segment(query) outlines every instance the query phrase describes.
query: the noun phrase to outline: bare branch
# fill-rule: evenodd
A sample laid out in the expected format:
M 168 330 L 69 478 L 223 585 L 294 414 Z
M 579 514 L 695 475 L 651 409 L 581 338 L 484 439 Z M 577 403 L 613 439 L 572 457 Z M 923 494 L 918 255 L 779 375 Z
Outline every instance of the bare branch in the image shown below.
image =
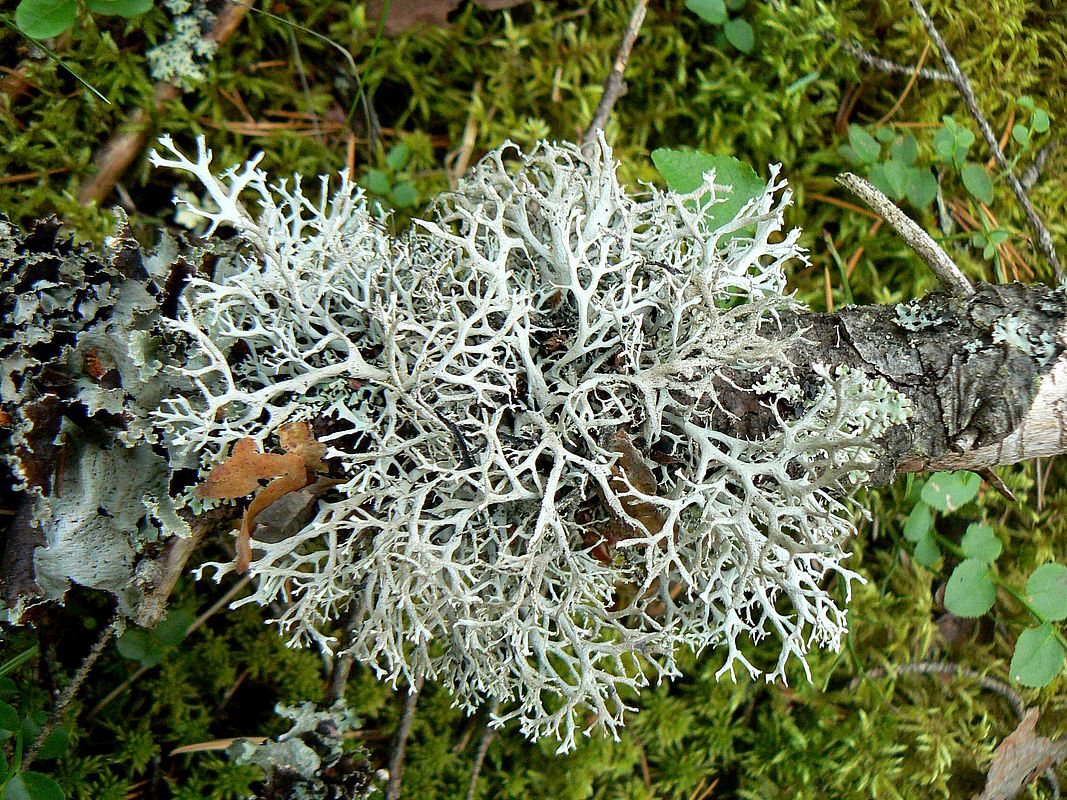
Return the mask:
M 837 178 L 837 182 L 849 189 L 867 204 L 892 227 L 950 291 L 959 296 L 969 296 L 974 294 L 973 287 L 952 260 L 927 232 L 911 219 L 885 195 L 867 181 L 852 173 L 845 173 Z
M 827 33 L 823 37 L 838 45 L 843 51 L 852 56 L 862 63 L 883 72 L 910 75 L 917 75 L 926 79 L 948 82 L 954 82 L 952 76 L 942 71 L 928 68 L 915 68 L 900 64 L 872 54 L 856 43 L 843 40 Z
M 1023 209 L 1028 221 L 1036 236 L 1038 245 L 1053 269 L 1058 280 L 1064 282 L 1065 276 L 1049 232 L 1026 193 L 1025 189 L 1013 171 L 999 144 L 995 133 L 979 107 L 972 87 L 939 33 L 932 20 L 919 0 L 909 0 L 939 52 L 952 77 L 952 81 L 959 90 L 969 111 L 976 122 L 999 167 L 1004 173 L 1008 183 Z
M 477 782 L 489 747 L 495 737 L 496 730 L 489 725 L 499 709 L 500 701 L 495 699 L 489 711 L 489 720 L 485 727 L 476 752 L 466 796 L 466 800 L 474 800 Z
M 401 796 L 401 786 L 407 745 L 413 722 L 418 698 L 421 692 L 423 681 L 421 677 L 415 680 L 414 686 L 409 686 L 405 692 L 404 708 L 394 741 L 394 745 L 388 767 L 389 777 L 385 792 L 385 800 L 398 800 Z
M 1049 141 L 1037 152 L 1032 163 L 1024 172 L 1020 178 L 1021 185 L 1028 191 L 1035 185 L 1049 157 L 1064 141 L 1062 138 L 1054 138 Z
M 631 52 L 647 12 L 648 0 L 637 0 L 614 60 L 612 68 L 605 80 L 603 93 L 590 125 L 581 138 L 582 144 L 593 140 L 597 131 L 603 128 L 618 98 L 625 89 L 623 74 Z

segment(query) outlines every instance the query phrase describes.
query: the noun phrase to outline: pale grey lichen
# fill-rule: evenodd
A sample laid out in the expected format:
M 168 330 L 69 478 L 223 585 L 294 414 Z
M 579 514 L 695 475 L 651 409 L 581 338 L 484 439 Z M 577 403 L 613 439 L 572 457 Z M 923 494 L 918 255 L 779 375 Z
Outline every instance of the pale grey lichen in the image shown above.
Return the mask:
M 195 281 L 172 328 L 191 345 L 183 375 L 199 389 L 164 400 L 156 419 L 172 447 L 173 466 L 215 466 L 246 436 L 270 449 L 282 424 L 310 420 L 344 481 L 301 531 L 280 541 L 253 541 L 254 603 L 282 605 L 278 623 L 297 642 L 350 652 L 390 680 L 436 678 L 469 710 L 491 699 L 531 737 L 553 735 L 569 750 L 581 725 L 614 732 L 624 719 L 627 692 L 674 671 L 678 646 L 724 648 L 723 675 L 739 665 L 754 676 L 764 671 L 742 649 L 745 640 L 777 636 L 782 650 L 767 679 L 784 678 L 787 665 L 814 645 L 838 648 L 846 629 L 845 611 L 823 586 L 835 574 L 846 599 L 857 574 L 844 565 L 853 517 L 841 498 L 867 475 L 879 436 L 911 413 L 905 398 L 857 371 L 813 366 L 799 395 L 781 341 L 772 335 L 775 308 L 786 307 L 784 262 L 804 258 L 795 231 L 780 231 L 790 194 L 774 167 L 765 189 L 723 226 L 709 224 L 707 208 L 725 197 L 712 172 L 692 194 L 624 188 L 602 137 L 586 148 L 543 143 L 527 154 L 510 144 L 492 152 L 406 236 L 395 237 L 345 173 L 332 195 L 323 177 L 320 201 L 307 197 L 299 180 L 271 185 L 256 160 L 216 177 L 203 142 L 191 160 L 166 137 L 151 162 L 190 173 L 205 185 L 217 210 L 194 210 L 212 224 L 233 227 L 248 248 L 240 268 Z M 739 373 L 759 382 L 775 428 L 755 441 L 730 436 L 715 428 L 719 393 Z M 333 636 L 338 620 L 351 621 L 340 642 Z M 214 563 L 217 576 L 235 567 Z
M 923 303 L 917 300 L 911 302 L 898 304 L 896 308 L 897 319 L 896 324 L 903 329 L 914 332 L 928 329 L 942 324 L 947 320 L 942 310 L 938 304 L 930 302 Z
M 164 0 L 164 4 L 171 15 L 171 31 L 163 42 L 148 50 L 145 55 L 151 75 L 155 80 L 172 83 L 185 90 L 206 79 L 206 65 L 213 59 L 218 47 L 217 41 L 207 36 L 215 19 L 215 14 L 210 11 L 205 0 Z
M 992 341 L 1016 348 L 1031 356 L 1043 365 L 1051 364 L 1057 356 L 1059 349 L 1057 338 L 1051 330 L 1038 330 L 1021 316 L 1010 315 L 995 322 L 992 332 Z

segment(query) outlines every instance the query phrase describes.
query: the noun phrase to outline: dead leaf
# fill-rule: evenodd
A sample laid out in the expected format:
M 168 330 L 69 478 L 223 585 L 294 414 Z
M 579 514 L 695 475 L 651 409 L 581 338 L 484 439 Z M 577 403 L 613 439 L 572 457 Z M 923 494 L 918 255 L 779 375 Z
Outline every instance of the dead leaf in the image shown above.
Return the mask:
M 1067 736 L 1055 741 L 1036 735 L 1035 728 L 1039 715 L 1038 708 L 1030 708 L 1014 731 L 1002 741 L 995 751 L 993 761 L 988 772 L 985 788 L 977 800 L 1010 800 L 1020 794 L 1026 786 L 1047 769 L 1060 761 L 1067 753 Z
M 326 467 L 322 460 L 327 447 L 316 440 L 307 422 L 296 422 L 279 428 L 278 435 L 285 455 L 259 452 L 254 438 L 245 438 L 235 444 L 229 458 L 211 471 L 203 483 L 195 487 L 194 494 L 201 498 L 224 499 L 238 499 L 257 492 L 242 516 L 237 537 L 237 573 L 246 573 L 251 560 L 251 535 L 255 528 L 257 516 L 285 495 L 299 491 L 314 483 L 316 473 L 325 471 Z M 266 486 L 261 486 L 263 480 L 271 480 Z
M 448 15 L 459 7 L 461 0 L 390 0 L 382 31 L 387 35 L 394 35 L 420 24 L 448 27 Z M 487 10 L 500 10 L 520 5 L 529 0 L 474 0 L 475 5 Z M 369 0 L 366 9 L 366 18 L 372 22 L 380 19 L 384 5 L 384 0 Z
M 613 466 L 609 485 L 619 498 L 622 507 L 631 518 L 638 521 L 650 535 L 659 533 L 665 523 L 664 511 L 654 504 L 633 496 L 631 487 L 646 495 L 655 495 L 659 487 L 655 476 L 642 455 L 632 443 L 625 432 L 621 430 L 614 433 L 609 442 L 609 449 L 621 455 Z M 633 525 L 629 520 L 620 520 L 625 524 Z

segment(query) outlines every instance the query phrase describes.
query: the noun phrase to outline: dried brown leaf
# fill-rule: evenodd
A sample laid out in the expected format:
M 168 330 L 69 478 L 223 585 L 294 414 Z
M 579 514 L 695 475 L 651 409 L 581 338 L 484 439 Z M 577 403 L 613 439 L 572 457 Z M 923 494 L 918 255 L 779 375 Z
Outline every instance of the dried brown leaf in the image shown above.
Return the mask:
M 1060 761 L 1067 753 L 1067 737 L 1055 741 L 1036 735 L 1035 728 L 1039 715 L 1038 708 L 1030 708 L 1013 732 L 1003 740 L 994 753 L 994 758 L 987 775 L 986 787 L 977 800 L 1009 800 L 1021 793 L 1026 786 L 1047 769 Z

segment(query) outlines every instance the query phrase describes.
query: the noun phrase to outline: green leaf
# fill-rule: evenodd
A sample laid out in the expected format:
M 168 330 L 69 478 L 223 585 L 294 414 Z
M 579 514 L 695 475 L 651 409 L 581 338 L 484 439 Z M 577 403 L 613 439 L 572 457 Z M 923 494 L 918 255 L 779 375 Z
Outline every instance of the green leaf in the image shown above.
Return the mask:
M 1028 128 L 1020 123 L 1016 123 L 1012 129 L 1012 136 L 1018 143 L 1024 146 L 1028 144 L 1030 136 L 1030 132 Z
M 183 640 L 189 627 L 195 620 L 195 614 L 191 609 L 170 609 L 164 618 L 150 634 L 160 646 L 166 648 L 175 646 Z
M 391 148 L 385 159 L 385 163 L 388 168 L 394 170 L 398 170 L 404 167 L 408 162 L 411 155 L 410 150 L 406 144 L 400 143 Z
M 1033 111 L 1032 125 L 1035 132 L 1042 133 L 1046 132 L 1050 126 L 1050 115 L 1042 109 L 1037 108 Z
M 981 523 L 972 523 L 968 527 L 961 541 L 961 547 L 967 557 L 989 564 L 996 560 L 1002 552 L 1002 544 L 989 525 Z
M 871 163 L 877 160 L 881 151 L 881 146 L 877 140 L 862 127 L 853 124 L 848 127 L 848 135 L 850 143 L 862 160 L 866 163 Z
M 933 140 L 933 144 L 935 152 L 943 161 L 949 161 L 952 157 L 956 147 L 955 141 L 955 137 L 952 131 L 947 128 L 940 128 L 934 135 Z
M 891 190 L 889 194 L 893 199 L 898 200 L 902 199 L 905 195 L 909 184 L 910 172 L 910 168 L 905 163 L 895 160 L 890 160 L 883 164 L 884 175 Z
M 949 579 L 944 594 L 944 605 L 947 610 L 960 617 L 978 617 L 989 611 L 995 601 L 996 588 L 990 577 L 990 567 L 988 563 L 969 557 L 958 565 Z
M 962 167 L 961 176 L 964 184 L 968 191 L 978 200 L 988 205 L 993 202 L 993 189 L 992 182 L 988 173 L 983 165 L 972 162 L 968 162 Z
M 727 0 L 726 4 L 728 9 L 732 11 L 738 11 L 742 9 L 746 4 L 748 0 Z
M 1056 563 L 1050 563 L 1037 567 L 1026 582 L 1026 593 L 1030 602 L 1036 611 L 1047 621 L 1055 621 L 1067 618 L 1067 566 Z
M 838 145 L 837 152 L 855 165 L 862 165 L 866 163 L 864 161 L 854 148 L 850 145 Z
M 728 40 L 735 48 L 744 53 L 749 53 L 753 50 L 754 44 L 754 33 L 752 27 L 746 20 L 739 18 L 735 18 L 730 20 L 724 25 L 722 30 Z
M 153 0 L 86 0 L 87 7 L 95 13 L 107 15 L 115 15 L 125 17 L 134 17 L 145 13 L 153 8 Z
M 5 788 L 3 800 L 64 800 L 64 794 L 60 786 L 50 778 L 42 774 L 30 771 L 17 774 L 10 779 Z
M 1013 680 L 1025 686 L 1037 688 L 1046 686 L 1061 670 L 1064 662 L 1065 653 L 1063 647 L 1055 637 L 1051 622 L 1046 622 L 1039 626 L 1027 629 L 1020 634 L 1010 666 L 1010 675 Z
M 404 182 L 393 187 L 389 194 L 390 199 L 394 206 L 398 208 L 404 208 L 416 206 L 418 202 L 417 190 L 410 182 Z
M 1035 107 L 1035 102 L 1032 97 L 1027 95 L 1024 95 L 1018 98 L 1017 102 L 1020 106 L 1029 110 L 1033 111 Z
M 906 521 L 903 530 L 904 539 L 914 542 L 918 542 L 928 536 L 933 526 L 933 515 L 929 506 L 925 503 L 921 502 L 913 508 Z
M 46 738 L 37 754 L 38 760 L 49 760 L 59 758 L 66 754 L 69 743 L 69 731 L 66 727 L 62 726 L 54 729 Z
M 729 156 L 714 156 L 699 152 L 663 149 L 652 151 L 651 157 L 656 167 L 672 190 L 683 194 L 695 191 L 702 185 L 704 175 L 707 171 L 715 169 L 715 184 L 732 186 L 732 192 L 721 202 L 715 204 L 708 209 L 709 221 L 713 227 L 721 226 L 732 219 L 746 202 L 762 194 L 765 184 L 748 164 Z
M 874 130 L 874 135 L 877 140 L 882 143 L 890 143 L 896 138 L 892 129 L 884 127 L 879 127 Z
M 726 6 L 724 0 L 686 0 L 685 7 L 703 20 L 714 25 L 722 25 L 726 22 L 728 18 Z
M 908 186 L 907 195 L 910 202 L 917 208 L 925 208 L 933 202 L 937 195 L 938 188 L 937 177 L 927 168 L 914 167 Z
M 918 153 L 918 145 L 914 136 L 910 134 L 906 135 L 894 141 L 890 148 L 891 157 L 895 160 L 903 163 L 907 165 L 911 165 L 915 163 Z
M 391 183 L 390 179 L 383 170 L 372 169 L 367 172 L 363 182 L 364 186 L 370 191 L 379 195 L 386 195 L 390 191 Z
M 57 36 L 71 27 L 75 22 L 77 11 L 76 0 L 21 0 L 15 11 L 15 24 L 20 31 L 30 38 L 43 39 Z
M 922 500 L 934 508 L 944 512 L 952 512 L 969 502 L 974 498 L 981 484 L 981 476 L 967 471 L 957 471 L 950 473 L 936 473 L 929 478 L 924 486 L 921 494 Z
M 922 566 L 928 568 L 934 568 L 941 557 L 941 553 L 940 548 L 932 536 L 927 535 L 916 543 L 914 554 L 916 562 Z
M 117 649 L 122 656 L 128 659 L 138 661 L 143 667 L 150 667 L 158 665 L 162 661 L 165 654 L 163 648 L 144 630 L 130 627 L 116 642 Z
M 7 739 L 20 729 L 22 725 L 22 719 L 14 707 L 5 702 L 0 702 L 0 741 Z

